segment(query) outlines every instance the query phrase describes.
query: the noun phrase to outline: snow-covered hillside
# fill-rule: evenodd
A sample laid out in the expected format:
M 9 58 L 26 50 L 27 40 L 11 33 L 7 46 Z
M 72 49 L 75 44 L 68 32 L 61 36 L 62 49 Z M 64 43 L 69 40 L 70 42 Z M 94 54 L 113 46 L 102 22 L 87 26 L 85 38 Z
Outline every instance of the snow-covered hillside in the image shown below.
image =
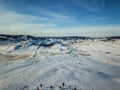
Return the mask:
M 80 37 L 82 38 L 77 37 L 71 38 L 67 37 L 61 38 L 40 38 L 28 36 L 12 36 L 14 37 L 2 35 L 0 37 L 0 90 L 120 90 L 120 39 L 114 38 L 100 38 L 98 39 L 88 38 Z

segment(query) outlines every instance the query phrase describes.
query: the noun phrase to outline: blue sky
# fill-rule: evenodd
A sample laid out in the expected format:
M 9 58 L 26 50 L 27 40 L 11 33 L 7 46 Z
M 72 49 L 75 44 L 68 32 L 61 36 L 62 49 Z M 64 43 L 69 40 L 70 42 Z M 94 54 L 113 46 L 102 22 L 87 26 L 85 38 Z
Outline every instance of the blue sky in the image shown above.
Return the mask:
M 120 0 L 0 0 L 0 33 L 3 34 L 24 34 L 40 36 L 94 36 L 120 36 Z

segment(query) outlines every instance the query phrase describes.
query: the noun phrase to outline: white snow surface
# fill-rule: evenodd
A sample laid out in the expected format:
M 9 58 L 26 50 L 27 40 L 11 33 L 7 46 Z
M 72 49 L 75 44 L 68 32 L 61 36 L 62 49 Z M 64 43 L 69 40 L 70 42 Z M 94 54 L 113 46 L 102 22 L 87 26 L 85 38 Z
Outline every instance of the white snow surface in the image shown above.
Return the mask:
M 0 44 L 0 90 L 51 90 L 50 88 L 51 84 L 53 86 L 53 90 L 70 90 L 75 87 L 79 90 L 120 90 L 120 40 L 118 39 L 114 41 L 114 42 L 110 40 L 108 41 L 104 41 L 97 39 L 95 40 L 76 40 L 76 43 L 72 43 L 72 42 L 68 40 L 69 41 L 60 40 L 64 45 L 57 43 L 51 46 L 47 46 L 33 45 L 30 43 L 33 41 L 24 41 L 16 43 Z M 65 83 L 65 86 L 61 89 L 58 87 L 63 83 Z M 44 86 L 40 87 L 40 85 L 41 84 Z M 52 42 L 54 41 L 53 39 Z

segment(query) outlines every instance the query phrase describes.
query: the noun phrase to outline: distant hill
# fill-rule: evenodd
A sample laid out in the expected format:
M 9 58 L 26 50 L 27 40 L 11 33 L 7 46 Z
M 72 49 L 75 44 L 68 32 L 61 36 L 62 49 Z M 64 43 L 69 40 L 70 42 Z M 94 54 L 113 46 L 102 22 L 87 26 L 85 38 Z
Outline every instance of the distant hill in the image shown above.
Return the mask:
M 0 41 L 8 41 L 17 42 L 29 40 L 41 40 L 52 39 L 56 39 L 69 40 L 73 39 L 74 40 L 80 39 L 84 40 L 89 39 L 95 39 L 96 38 L 90 37 L 74 36 L 70 36 L 66 37 L 68 36 L 64 37 L 38 37 L 27 35 L 8 35 L 0 34 Z M 97 39 L 104 39 L 107 40 L 116 39 L 120 39 L 120 36 L 114 36 L 112 37 L 106 37 L 98 38 Z
M 0 41 L 4 41 L 9 40 L 13 41 L 14 40 L 20 41 L 24 41 L 32 39 L 32 40 L 43 39 L 43 40 L 48 39 L 61 39 L 65 40 L 74 39 L 90 39 L 90 37 L 79 37 L 75 36 L 63 37 L 38 37 L 27 35 L 8 35 L 0 34 Z

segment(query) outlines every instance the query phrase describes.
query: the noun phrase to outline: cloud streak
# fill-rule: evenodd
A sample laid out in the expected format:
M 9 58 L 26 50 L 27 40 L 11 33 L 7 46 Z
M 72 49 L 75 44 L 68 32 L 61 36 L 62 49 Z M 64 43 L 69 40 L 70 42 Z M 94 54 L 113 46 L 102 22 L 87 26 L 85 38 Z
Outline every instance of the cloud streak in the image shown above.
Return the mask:
M 105 7 L 105 0 L 75 0 L 76 4 L 82 8 L 86 9 L 86 10 L 95 12 L 98 11 L 103 10 Z
M 35 22 L 33 21 L 40 22 L 49 22 L 54 21 L 55 22 L 60 21 L 63 22 L 61 21 L 66 22 L 72 22 L 76 20 L 71 17 L 67 16 L 66 16 L 62 14 L 54 12 L 48 11 L 46 11 L 42 12 L 44 11 L 40 12 L 44 15 L 44 17 L 39 15 L 35 16 L 36 15 L 30 15 L 18 13 L 13 11 L 2 8 L 1 10 L 0 8 L 0 21 L 1 19 L 0 23 L 4 23 L 7 22 L 5 23 L 9 22 L 8 23 L 12 21 L 19 22 L 19 23 L 22 22 Z

